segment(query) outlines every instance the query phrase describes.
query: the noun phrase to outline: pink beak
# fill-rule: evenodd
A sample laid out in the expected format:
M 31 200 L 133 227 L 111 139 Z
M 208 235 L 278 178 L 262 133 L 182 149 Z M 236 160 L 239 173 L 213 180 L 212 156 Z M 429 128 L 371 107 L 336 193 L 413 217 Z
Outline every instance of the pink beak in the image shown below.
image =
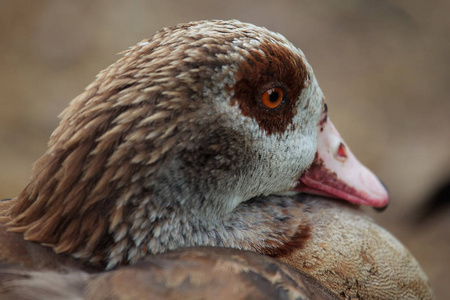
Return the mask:
M 330 120 L 325 119 L 321 124 L 321 128 L 318 138 L 318 146 L 315 159 L 312 164 L 309 170 L 305 172 L 299 180 L 298 185 L 292 190 L 306 193 L 323 195 L 329 197 L 342 199 L 354 203 L 377 207 L 383 207 L 387 206 L 389 199 L 388 192 L 378 178 L 372 172 L 359 162 L 350 150 L 345 144 L 342 138 Z

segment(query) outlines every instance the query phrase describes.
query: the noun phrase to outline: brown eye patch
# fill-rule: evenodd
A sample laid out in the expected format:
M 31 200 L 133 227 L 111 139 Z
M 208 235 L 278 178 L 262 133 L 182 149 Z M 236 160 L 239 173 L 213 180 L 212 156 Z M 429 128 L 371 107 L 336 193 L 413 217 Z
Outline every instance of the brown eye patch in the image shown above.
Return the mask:
M 236 76 L 236 84 L 234 90 L 234 96 L 232 100 L 232 105 L 237 102 L 243 115 L 248 116 L 256 120 L 260 127 L 269 135 L 284 132 L 292 121 L 293 117 L 297 112 L 297 107 L 296 102 L 304 86 L 307 70 L 300 56 L 294 53 L 285 46 L 280 43 L 262 41 L 258 50 L 250 50 L 247 59 L 239 65 L 239 70 Z M 270 95 L 264 96 L 266 92 L 279 87 L 283 93 L 283 99 L 278 104 L 276 99 L 272 96 L 273 103 L 268 103 L 263 101 L 263 98 L 269 96 L 269 102 L 270 102 Z

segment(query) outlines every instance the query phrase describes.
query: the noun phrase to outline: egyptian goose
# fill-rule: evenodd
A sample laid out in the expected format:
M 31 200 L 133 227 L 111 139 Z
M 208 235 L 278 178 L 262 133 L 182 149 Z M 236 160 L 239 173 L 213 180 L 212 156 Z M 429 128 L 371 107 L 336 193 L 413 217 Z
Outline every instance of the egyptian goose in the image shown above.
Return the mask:
M 292 195 L 300 192 L 318 194 L 376 207 L 385 207 L 388 202 L 387 192 L 376 176 L 356 160 L 327 116 L 327 107 L 312 70 L 301 51 L 280 35 L 256 26 L 236 21 L 200 21 L 163 29 L 126 52 L 122 58 L 100 73 L 81 95 L 74 99 L 61 116 L 61 123 L 51 136 L 48 150 L 35 164 L 30 182 L 16 199 L 1 202 L 0 235 L 3 242 L 0 248 L 0 260 L 24 270 L 59 270 L 71 267 L 88 272 L 116 269 L 136 262 L 149 254 L 158 254 L 185 247 L 205 246 L 226 247 L 255 252 L 276 258 L 289 257 L 304 246 L 313 234 L 310 224 L 304 217 L 303 204 L 294 197 L 263 197 L 269 195 Z

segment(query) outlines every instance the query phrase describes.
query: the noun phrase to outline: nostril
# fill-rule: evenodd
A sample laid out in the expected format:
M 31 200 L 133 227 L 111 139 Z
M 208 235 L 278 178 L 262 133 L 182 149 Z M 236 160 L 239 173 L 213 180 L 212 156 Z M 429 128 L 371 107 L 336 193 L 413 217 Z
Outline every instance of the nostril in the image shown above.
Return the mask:
M 337 154 L 337 158 L 341 160 L 345 160 L 347 157 L 347 153 L 345 145 L 342 143 L 341 142 L 336 153 Z

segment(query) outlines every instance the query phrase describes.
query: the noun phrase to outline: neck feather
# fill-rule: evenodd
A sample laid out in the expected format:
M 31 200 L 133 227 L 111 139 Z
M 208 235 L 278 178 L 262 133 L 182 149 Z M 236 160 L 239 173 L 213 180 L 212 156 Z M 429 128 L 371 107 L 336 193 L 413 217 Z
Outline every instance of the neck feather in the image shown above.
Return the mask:
M 67 253 L 88 264 L 101 266 L 107 269 L 112 269 L 120 265 L 132 263 L 146 255 L 163 253 L 177 248 L 199 246 L 212 246 L 227 247 L 253 251 L 275 257 L 285 256 L 293 249 L 300 249 L 310 237 L 309 219 L 302 213 L 305 205 L 291 197 L 279 197 L 271 196 L 253 199 L 241 204 L 230 213 L 214 220 L 208 219 L 175 205 L 152 207 L 151 202 L 141 201 L 139 206 L 128 205 L 121 208 L 113 207 L 88 211 L 82 218 L 65 218 L 65 222 L 53 223 L 58 221 L 58 210 L 49 208 L 44 216 L 29 224 L 23 225 L 22 221 L 27 219 L 26 212 L 13 217 L 8 225 L 11 231 L 23 232 L 25 239 L 51 246 L 57 253 Z

